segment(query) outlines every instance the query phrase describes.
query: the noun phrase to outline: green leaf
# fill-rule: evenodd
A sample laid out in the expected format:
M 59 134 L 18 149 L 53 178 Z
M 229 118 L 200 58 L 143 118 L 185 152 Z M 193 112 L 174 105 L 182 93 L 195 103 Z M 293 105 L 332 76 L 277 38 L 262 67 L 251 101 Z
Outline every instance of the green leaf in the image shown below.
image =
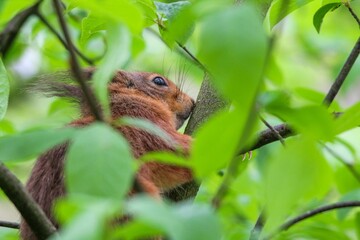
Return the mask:
M 32 5 L 37 1 L 35 0 L 28 0 L 18 1 L 6 0 L 8 1 L 0 0 L 1 4 L 0 5 L 2 5 L 0 13 L 0 24 L 3 24 L 20 11 L 21 11 Z
M 145 16 L 145 28 L 154 24 L 157 17 L 156 11 L 156 7 L 153 1 L 151 0 L 135 0 L 136 4 L 139 6 L 142 11 L 144 16 Z
M 252 105 L 256 94 L 261 83 L 267 45 L 267 38 L 264 32 L 260 17 L 254 8 L 242 3 L 241 7 L 238 6 L 224 9 L 205 18 L 201 28 L 200 39 L 201 40 L 199 58 L 205 65 L 213 76 L 212 80 L 219 91 L 227 98 L 241 104 L 243 111 L 248 112 Z
M 8 104 L 9 92 L 9 81 L 8 77 L 7 72 L 1 58 L 0 59 L 0 119 L 1 121 L 4 117 L 7 109 Z
M 67 188 L 70 194 L 82 194 L 106 198 L 111 198 L 119 200 L 126 196 L 131 186 L 132 180 L 134 173 L 134 163 L 130 147 L 126 140 L 117 132 L 113 129 L 105 124 L 96 123 L 81 130 L 81 132 L 74 137 L 67 156 L 65 171 Z
M 337 134 L 347 131 L 356 127 L 359 127 L 360 123 L 360 103 L 356 103 L 344 112 L 335 122 L 336 126 L 335 125 L 336 130 L 335 130 Z
M 74 216 L 69 223 L 62 227 L 59 234 L 51 238 L 51 240 L 96 240 L 105 239 L 108 230 L 108 226 L 109 222 L 116 212 L 119 211 L 119 204 L 114 204 L 114 202 L 104 201 L 98 201 L 90 204 L 83 201 L 83 200 L 76 203 L 81 206 L 84 210 Z M 62 203 L 60 208 L 57 209 L 57 211 L 67 210 L 66 208 L 68 207 L 66 203 L 69 202 L 70 207 L 74 208 L 74 202 L 67 201 Z M 79 205 L 78 209 L 81 207 Z
M 156 1 L 154 1 L 157 11 L 161 16 L 168 20 L 172 19 L 185 7 L 191 4 L 190 3 L 189 1 L 179 1 L 171 3 L 164 3 Z
M 320 33 L 320 29 L 323 21 L 323 19 L 328 12 L 331 11 L 332 11 L 340 6 L 341 6 L 341 2 L 333 2 L 335 3 L 330 3 L 323 6 L 319 9 L 317 11 L 314 15 L 313 20 L 313 24 L 316 29 L 318 33 Z
M 352 191 L 346 194 L 341 197 L 340 202 L 351 201 L 358 201 L 360 198 L 360 189 L 358 189 L 353 191 Z M 348 208 L 342 208 L 337 210 L 337 216 L 340 221 L 344 221 L 345 219 L 349 214 L 352 210 L 353 210 L 358 208 L 350 207 Z
M 278 0 L 273 2 L 271 7 L 269 11 L 270 27 L 272 28 L 284 18 L 291 13 L 296 10 L 300 8 L 313 1 L 314 0 Z
M 167 3 L 155 2 L 159 16 L 158 20 L 159 30 L 163 40 L 171 47 L 176 42 L 183 44 L 185 44 L 188 38 L 190 37 L 194 30 L 194 23 L 197 17 L 196 14 L 192 8 L 189 1 L 179 1 L 172 3 Z
M 323 196 L 329 189 L 331 185 L 331 170 L 323 156 L 316 146 L 314 141 L 304 138 L 299 138 L 293 141 L 287 141 L 286 147 L 279 153 L 274 154 L 271 158 L 264 181 L 266 187 L 265 192 L 267 201 L 266 204 L 266 210 L 268 214 L 267 227 L 272 228 L 276 226 L 284 220 L 287 215 L 291 213 L 292 210 L 297 203 Z
M 196 141 L 194 141 L 190 162 L 193 166 L 193 169 L 197 177 L 203 178 L 212 174 L 221 168 L 225 167 L 228 162 L 236 156 L 240 146 L 239 139 L 243 130 L 245 120 L 245 116 L 244 112 L 236 108 L 233 112 L 221 112 L 217 114 L 208 121 L 196 132 L 195 137 Z
M 144 18 L 140 8 L 133 1 L 127 0 L 114 1 L 110 0 L 102 0 L 101 2 L 97 0 L 71 0 L 70 3 L 72 7 L 81 7 L 92 12 L 90 13 L 100 18 L 100 19 L 104 19 L 122 23 L 130 29 L 132 33 L 139 34 L 143 28 Z
M 28 160 L 44 152 L 54 146 L 62 143 L 66 141 L 72 137 L 75 133 L 77 129 L 69 128 L 65 128 L 61 129 L 53 129 L 37 130 L 10 135 L 5 136 L 0 139 L 0 161 L 6 162 L 13 161 Z
M 355 223 L 356 235 L 359 240 L 360 236 L 360 213 L 357 213 L 355 217 Z
M 336 134 L 335 125 L 335 121 L 331 114 L 327 110 L 324 106 L 314 105 L 316 106 L 306 106 L 298 108 L 291 109 L 281 108 L 272 108 L 270 112 L 284 120 L 288 123 L 294 128 L 296 132 L 304 134 L 309 137 L 316 139 L 329 140 L 333 140 Z
M 219 222 L 213 210 L 207 206 L 196 204 L 188 203 L 177 205 L 171 208 L 163 203 L 158 202 L 153 199 L 142 197 L 137 197 L 128 202 L 128 209 L 132 215 L 144 222 L 148 223 L 151 226 L 155 226 L 160 230 L 165 231 L 170 238 L 175 240 L 192 239 L 198 239 L 217 240 L 221 238 L 221 231 Z
M 121 117 L 117 122 L 118 124 L 123 125 L 134 127 L 143 130 L 160 138 L 171 145 L 175 145 L 177 144 L 168 133 L 158 126 L 152 122 L 146 119 L 135 118 L 131 117 Z
M 287 92 L 280 90 L 275 90 L 271 91 L 267 91 L 260 95 L 258 99 L 259 102 L 261 106 L 262 106 L 267 110 L 271 112 L 275 110 L 277 110 L 277 111 L 282 108 L 288 109 L 290 104 L 290 96 Z
M 118 24 L 109 24 L 107 34 L 108 32 L 108 49 L 105 55 L 102 63 L 97 69 L 93 77 L 93 84 L 95 89 L 95 93 L 99 100 L 106 117 L 110 117 L 111 113 L 110 112 L 109 98 L 108 89 L 108 83 L 114 76 L 117 70 L 121 68 L 130 58 L 131 38 L 130 34 L 127 29 L 127 28 L 122 25 Z
M 106 21 L 105 21 L 101 18 L 96 17 L 91 15 L 88 16 L 82 19 L 81 24 L 81 30 L 80 41 L 80 45 L 85 46 L 86 43 L 89 38 L 95 34 L 103 30 L 106 30 Z
M 192 162 L 189 160 L 188 160 L 181 156 L 176 155 L 175 153 L 169 152 L 152 152 L 148 153 L 145 153 L 147 154 L 141 156 L 140 160 L 146 162 L 151 161 L 155 161 L 163 163 L 176 165 L 179 166 L 189 167 L 193 166 Z

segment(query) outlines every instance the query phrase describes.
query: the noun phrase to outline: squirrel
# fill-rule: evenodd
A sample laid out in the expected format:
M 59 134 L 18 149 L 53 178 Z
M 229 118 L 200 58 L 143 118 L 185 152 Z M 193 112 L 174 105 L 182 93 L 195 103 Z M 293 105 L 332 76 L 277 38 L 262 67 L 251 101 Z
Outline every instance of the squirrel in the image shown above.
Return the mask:
M 110 99 L 111 119 L 117 119 L 124 116 L 146 119 L 163 129 L 182 149 L 184 154 L 188 155 L 192 139 L 189 135 L 182 134 L 177 131 L 189 116 L 194 106 L 194 100 L 184 93 L 170 80 L 158 74 L 145 72 L 135 72 L 117 71 L 112 80 L 108 85 Z M 66 191 L 64 184 L 64 164 L 67 147 L 66 143 L 57 146 L 40 156 L 34 166 L 26 187 L 30 194 L 43 210 L 47 216 L 58 229 L 59 227 L 52 214 L 52 208 L 55 200 L 65 195 Z M 188 168 L 154 162 L 147 162 L 142 164 L 136 175 L 136 182 L 142 190 L 159 199 L 161 193 L 172 189 L 193 179 L 192 171 Z M 116 128 L 128 141 L 131 147 L 134 158 L 138 158 L 148 152 L 155 151 L 177 151 L 176 147 L 158 137 L 143 130 L 126 126 Z M 56 96 L 69 97 L 79 100 L 82 117 L 72 122 L 70 126 L 80 127 L 88 125 L 95 121 L 83 98 L 81 90 L 78 86 L 58 82 L 54 82 L 45 87 L 39 87 Z M 23 240 L 33 240 L 37 239 L 23 218 L 20 225 L 20 233 Z M 85 78 L 90 79 L 94 71 L 94 68 L 84 70 Z M 133 189 L 129 194 L 130 195 L 137 190 Z

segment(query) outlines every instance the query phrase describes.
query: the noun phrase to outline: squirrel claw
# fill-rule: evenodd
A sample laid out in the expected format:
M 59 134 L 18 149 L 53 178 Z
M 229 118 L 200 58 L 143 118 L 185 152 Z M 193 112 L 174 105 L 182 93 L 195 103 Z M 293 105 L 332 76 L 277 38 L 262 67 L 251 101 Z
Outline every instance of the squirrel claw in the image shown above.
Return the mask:
M 252 158 L 252 151 L 250 151 L 244 154 L 243 155 L 242 161 L 244 161 L 248 155 L 248 160 L 251 160 Z

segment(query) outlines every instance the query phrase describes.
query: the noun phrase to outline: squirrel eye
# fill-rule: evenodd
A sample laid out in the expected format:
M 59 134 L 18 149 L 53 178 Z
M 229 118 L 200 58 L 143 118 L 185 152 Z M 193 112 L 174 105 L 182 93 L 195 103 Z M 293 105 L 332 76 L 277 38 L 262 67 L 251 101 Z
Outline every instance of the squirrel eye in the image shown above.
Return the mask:
M 155 77 L 152 81 L 157 85 L 162 86 L 167 86 L 167 84 L 165 80 L 163 78 L 159 77 Z

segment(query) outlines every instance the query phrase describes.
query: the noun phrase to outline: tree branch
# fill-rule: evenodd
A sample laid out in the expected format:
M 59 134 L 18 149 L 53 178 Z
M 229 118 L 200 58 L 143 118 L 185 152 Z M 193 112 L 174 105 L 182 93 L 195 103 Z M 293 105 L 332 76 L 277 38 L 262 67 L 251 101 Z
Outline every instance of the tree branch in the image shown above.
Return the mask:
M 0 227 L 9 228 L 15 229 L 19 229 L 19 223 L 15 222 L 4 221 L 0 221 Z
M 19 180 L 9 170 L 3 163 L 0 163 L 0 187 L 7 196 L 15 206 L 21 214 L 36 236 L 40 239 L 47 239 L 56 232 L 56 228 L 55 228 L 42 210 L 25 189 Z
M 52 25 L 51 25 L 39 11 L 37 11 L 36 14 L 37 16 L 43 23 L 56 37 L 67 50 L 69 50 L 69 47 L 65 41 Z M 94 65 L 94 61 L 85 56 L 81 51 L 74 46 L 74 50 L 80 58 L 84 60 L 87 63 L 92 66 Z
M 100 121 L 104 121 L 103 116 L 96 99 L 91 89 L 87 84 L 82 72 L 81 68 L 77 60 L 75 52 L 75 48 L 71 40 L 70 34 L 68 30 L 67 25 L 63 16 L 61 2 L 58 0 L 53 0 L 54 5 L 58 18 L 61 27 L 63 32 L 70 56 L 71 69 L 75 78 L 78 82 L 84 94 L 84 96 L 90 108 L 90 109 L 96 120 Z
M 348 9 L 350 13 L 356 21 L 358 24 L 360 28 L 360 20 L 358 16 L 356 14 L 351 7 L 349 2 L 347 2 L 344 4 L 347 9 Z
M 323 104 L 329 107 L 338 93 L 342 85 L 349 73 L 358 56 L 360 52 L 360 37 L 359 37 L 355 45 L 347 59 L 337 77 L 335 81 L 328 92 L 328 93 L 323 101 Z
M 289 220 L 282 225 L 280 227 L 276 232 L 271 234 L 267 237 L 264 239 L 269 239 L 275 236 L 279 232 L 288 230 L 289 228 L 302 221 L 324 212 L 331 211 L 337 209 L 353 207 L 360 207 L 360 201 L 350 201 L 346 202 L 340 202 L 328 205 L 323 206 L 313 210 L 307 212 L 294 218 Z
M 15 15 L 7 24 L 7 25 L 3 31 L 0 35 L 0 55 L 5 56 L 12 45 L 21 28 L 23 25 L 31 15 L 35 14 L 38 8 L 38 7 L 42 0 L 38 0 L 35 4 L 24 10 Z

